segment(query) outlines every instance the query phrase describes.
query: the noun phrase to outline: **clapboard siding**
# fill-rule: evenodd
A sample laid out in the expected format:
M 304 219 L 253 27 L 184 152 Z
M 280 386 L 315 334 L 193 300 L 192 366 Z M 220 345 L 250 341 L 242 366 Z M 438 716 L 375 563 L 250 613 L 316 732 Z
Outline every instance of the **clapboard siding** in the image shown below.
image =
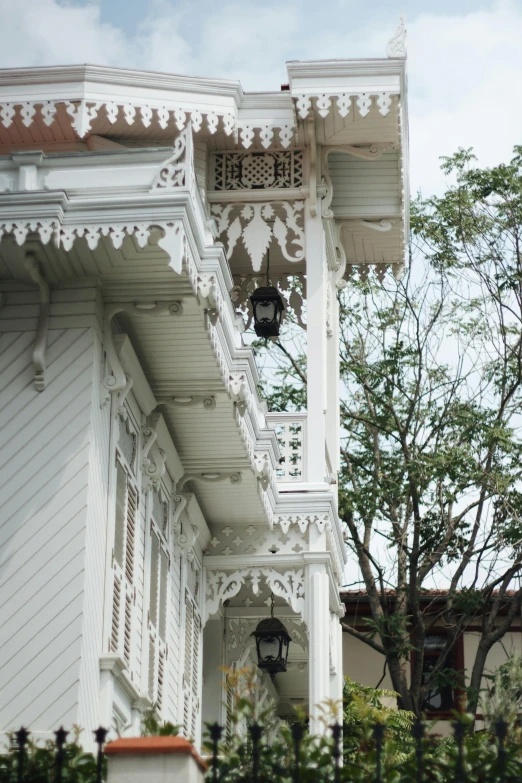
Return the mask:
M 99 655 L 103 648 L 103 628 L 105 589 L 105 573 L 107 546 L 107 503 L 109 466 L 110 404 L 101 405 L 101 394 L 103 375 L 103 351 L 100 339 L 96 334 L 94 345 L 93 380 L 91 390 L 91 431 L 89 461 L 85 553 L 85 584 L 82 626 L 82 638 L 79 695 L 79 725 L 86 727 L 97 726 L 99 722 L 99 702 L 100 674 Z
M 329 169 L 333 187 L 332 207 L 337 217 L 391 216 L 400 214 L 401 204 L 398 154 L 395 152 L 383 153 L 382 158 L 375 160 L 366 160 L 342 153 L 330 153 L 329 158 Z
M 23 723 L 36 731 L 49 731 L 61 723 L 78 723 L 80 664 L 88 635 L 83 631 L 86 621 L 86 526 L 90 524 L 88 487 L 99 444 L 94 436 L 93 414 L 99 406 L 93 405 L 93 368 L 98 330 L 85 321 L 93 317 L 92 303 L 71 310 L 71 318 L 84 319 L 83 327 L 50 329 L 48 341 L 46 387 L 42 393 L 35 390 L 32 357 L 36 331 L 23 332 L 12 327 L 16 323 L 34 321 L 34 313 L 22 309 L 32 307 L 30 292 L 23 292 L 0 313 L 0 329 L 6 328 L 0 339 L 0 728 L 14 728 Z M 103 474 L 103 459 L 97 469 Z M 90 514 L 97 516 L 99 505 Z

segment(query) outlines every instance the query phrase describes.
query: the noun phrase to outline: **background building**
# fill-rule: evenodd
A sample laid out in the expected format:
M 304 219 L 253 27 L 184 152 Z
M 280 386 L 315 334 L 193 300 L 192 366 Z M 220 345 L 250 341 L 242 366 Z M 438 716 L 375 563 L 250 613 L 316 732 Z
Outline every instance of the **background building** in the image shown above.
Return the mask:
M 429 693 L 423 709 L 427 718 L 434 721 L 433 731 L 448 735 L 452 733 L 451 724 L 454 720 L 454 710 L 465 710 L 465 695 L 462 687 L 468 684 L 481 635 L 481 616 L 477 615 L 476 621 L 468 624 L 462 634 L 458 636 L 446 668 L 455 670 L 457 674 L 454 684 L 448 681 L 434 686 Z M 343 634 L 343 673 L 363 685 L 393 690 L 393 685 L 385 664 L 385 657 L 346 631 Z M 489 678 L 513 654 L 522 652 L 522 629 L 520 618 L 516 618 L 503 638 L 493 645 L 488 655 L 481 688 L 486 692 Z M 347 624 L 364 634 L 370 629 L 366 621 L 371 618 L 371 611 L 365 592 L 356 590 L 343 590 L 340 595 L 346 610 L 345 616 Z M 423 675 L 428 674 L 445 646 L 448 632 L 441 617 L 425 635 Z M 430 590 L 421 597 L 428 628 L 431 614 L 434 618 L 440 615 L 444 607 L 446 594 L 444 590 Z M 390 589 L 388 600 L 393 607 L 394 591 Z M 396 706 L 396 699 L 389 697 L 389 706 Z M 506 615 L 506 606 L 499 611 L 499 616 Z M 405 665 L 408 678 L 410 662 L 406 661 Z M 479 710 L 478 728 L 482 727 Z

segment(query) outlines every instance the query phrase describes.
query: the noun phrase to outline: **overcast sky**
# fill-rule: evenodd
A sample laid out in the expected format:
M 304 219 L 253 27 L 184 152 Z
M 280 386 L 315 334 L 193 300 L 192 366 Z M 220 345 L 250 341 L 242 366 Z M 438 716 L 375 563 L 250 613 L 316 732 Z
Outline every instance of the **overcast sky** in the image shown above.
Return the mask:
M 245 90 L 278 90 L 286 80 L 286 60 L 385 56 L 387 42 L 396 29 L 401 12 L 405 12 L 408 31 L 408 54 L 412 191 L 421 187 L 424 195 L 440 189 L 444 183 L 438 171 L 438 156 L 452 153 L 460 146 L 474 146 L 482 164 L 491 165 L 509 157 L 513 144 L 522 143 L 522 0 L 152 0 L 102 0 L 90 3 L 73 0 L 0 0 L 0 65 L 4 67 L 61 64 L 91 63 L 242 80 Z

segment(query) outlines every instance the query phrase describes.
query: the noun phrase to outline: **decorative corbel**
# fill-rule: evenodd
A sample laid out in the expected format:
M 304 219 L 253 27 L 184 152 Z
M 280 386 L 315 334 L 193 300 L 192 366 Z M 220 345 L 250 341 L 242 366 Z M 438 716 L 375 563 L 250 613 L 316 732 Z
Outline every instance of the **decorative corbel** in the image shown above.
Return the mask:
M 189 560 L 191 559 L 190 555 L 195 545 L 200 533 L 199 528 L 189 523 L 182 527 L 180 519 L 183 512 L 194 495 L 191 493 L 184 493 L 178 492 L 172 497 L 175 504 L 175 509 L 172 520 L 174 543 Z
M 363 220 L 358 221 L 359 225 L 377 232 L 389 232 L 394 224 L 395 226 L 397 221 L 386 220 L 388 219 L 383 219 L 379 221 L 375 221 Z
M 168 397 L 163 397 L 157 398 L 158 405 L 164 405 L 168 407 L 179 408 L 187 408 L 199 406 L 201 405 L 205 410 L 214 410 L 216 407 L 216 400 L 215 396 L 209 393 L 210 394 L 179 395 Z
M 264 452 L 262 453 L 254 453 L 253 457 L 254 469 L 254 473 L 258 478 L 262 489 L 266 491 L 268 489 L 270 482 L 270 474 L 269 457 L 268 453 Z
M 152 448 L 157 439 L 157 432 L 155 428 L 155 423 L 151 422 L 142 428 L 142 435 L 146 439 L 142 449 L 141 460 L 143 475 L 143 489 L 157 485 L 165 473 L 166 469 L 166 454 L 163 450 L 156 446 L 156 454 L 153 461 L 149 456 Z
M 243 417 L 247 411 L 248 405 L 247 390 L 246 377 L 244 373 L 231 373 L 228 377 L 228 387 L 230 396 L 236 406 L 238 413 Z
M 180 480 L 178 485 L 181 491 L 185 487 L 188 482 L 193 480 L 200 481 L 204 483 L 213 484 L 222 483 L 228 480 L 232 485 L 238 485 L 242 483 L 242 477 L 240 472 L 236 471 L 205 471 L 198 473 L 194 473 L 184 474 Z
M 133 385 L 133 379 L 129 374 L 125 373 L 126 381 L 125 388 L 117 392 L 117 411 L 120 416 L 124 416 L 126 414 L 126 410 L 124 404 L 125 400 L 131 389 Z
M 25 266 L 34 283 L 38 286 L 40 297 L 40 307 L 38 324 L 35 345 L 32 359 L 35 372 L 34 380 L 36 391 L 43 391 L 45 387 L 46 353 L 50 313 L 50 288 L 42 273 L 40 266 L 34 254 L 28 252 L 26 255 Z
M 112 393 L 124 393 L 124 399 L 130 388 L 126 390 L 128 379 L 124 371 L 113 342 L 112 325 L 112 320 L 119 312 L 127 312 L 138 317 L 155 317 L 168 314 L 174 317 L 180 317 L 183 313 L 183 306 L 181 302 L 176 301 L 169 303 L 147 302 L 138 302 L 134 303 L 128 302 L 109 304 L 105 305 L 104 318 L 104 348 L 112 375 L 106 375 L 103 382 L 105 389 Z
M 181 529 L 180 517 L 187 505 L 192 496 L 192 493 L 185 493 L 177 492 L 173 497 L 173 501 L 175 504 L 175 508 L 172 519 L 172 524 L 174 532 L 174 535 L 177 535 L 177 531 Z

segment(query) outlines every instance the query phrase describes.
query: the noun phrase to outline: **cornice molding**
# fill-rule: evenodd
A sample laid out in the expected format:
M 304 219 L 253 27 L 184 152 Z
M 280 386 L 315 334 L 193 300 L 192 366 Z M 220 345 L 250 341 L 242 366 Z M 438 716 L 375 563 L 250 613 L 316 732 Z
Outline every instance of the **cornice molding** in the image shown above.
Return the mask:
M 214 94 L 231 97 L 239 104 L 244 94 L 240 81 L 186 76 L 150 71 L 84 64 L 86 65 L 44 66 L 36 67 L 0 69 L 0 86 L 43 84 L 52 84 L 86 82 L 153 89 L 197 92 L 210 95 Z
M 334 78 L 359 77 L 381 75 L 401 75 L 405 69 L 405 62 L 401 59 L 369 58 L 360 58 L 362 59 L 344 60 L 296 61 L 287 61 L 287 71 L 290 78 L 290 84 L 294 78 L 309 78 L 314 79 L 323 78 Z

